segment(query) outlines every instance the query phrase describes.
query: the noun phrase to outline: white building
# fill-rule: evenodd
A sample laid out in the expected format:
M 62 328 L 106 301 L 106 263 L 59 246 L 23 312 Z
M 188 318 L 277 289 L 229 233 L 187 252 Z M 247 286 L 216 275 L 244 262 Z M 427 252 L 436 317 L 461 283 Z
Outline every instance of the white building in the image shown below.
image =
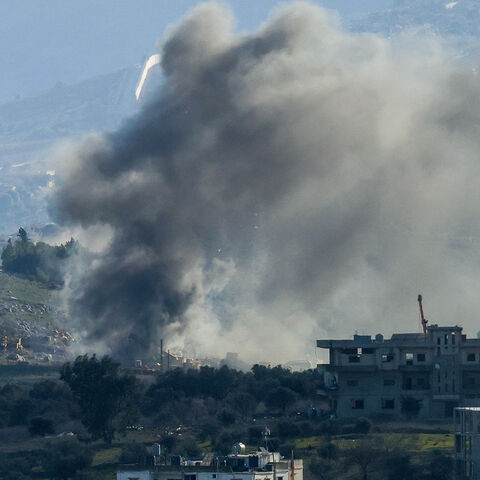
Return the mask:
M 303 460 L 282 460 L 278 452 L 273 453 L 262 450 L 263 451 L 246 454 L 233 454 L 223 457 L 211 458 L 210 465 L 206 465 L 204 461 L 181 461 L 179 465 L 156 465 L 149 467 L 136 467 L 126 466 L 117 472 L 117 480 L 303 480 Z
M 458 480 L 466 479 L 473 480 L 480 480 L 480 407 L 459 407 L 455 409 L 454 423 L 455 441 L 456 469 Z

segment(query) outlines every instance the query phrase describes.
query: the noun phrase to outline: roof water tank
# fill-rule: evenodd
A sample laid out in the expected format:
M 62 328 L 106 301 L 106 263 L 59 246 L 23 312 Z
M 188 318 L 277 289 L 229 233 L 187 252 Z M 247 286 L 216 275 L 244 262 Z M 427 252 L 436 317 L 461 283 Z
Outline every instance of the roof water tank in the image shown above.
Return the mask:
M 239 443 L 235 443 L 232 448 L 232 453 L 237 454 L 244 454 L 246 449 L 245 444 L 238 442 Z

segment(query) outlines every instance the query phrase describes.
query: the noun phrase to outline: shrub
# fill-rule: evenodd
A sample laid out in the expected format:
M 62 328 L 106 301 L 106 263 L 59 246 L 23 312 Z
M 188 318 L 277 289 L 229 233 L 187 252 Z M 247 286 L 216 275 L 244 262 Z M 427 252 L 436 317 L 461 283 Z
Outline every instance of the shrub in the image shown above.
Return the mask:
M 219 414 L 219 421 L 224 425 L 231 425 L 235 423 L 236 418 L 235 414 L 232 411 L 224 410 Z
M 121 463 L 129 464 L 133 464 L 142 463 L 144 459 L 148 453 L 146 448 L 144 444 L 138 443 L 131 443 L 123 446 L 119 459 Z
M 296 423 L 283 421 L 278 423 L 277 428 L 278 436 L 283 439 L 288 438 L 292 438 L 300 436 L 300 428 L 295 424 Z
M 370 432 L 372 428 L 373 424 L 372 423 L 369 419 L 365 418 L 361 417 L 363 418 L 358 418 L 355 423 L 355 429 L 354 433 L 366 434 Z
M 47 476 L 56 479 L 66 480 L 72 477 L 79 471 L 90 466 L 93 458 L 93 454 L 90 448 L 73 438 L 67 438 L 54 443 L 52 442 L 42 458 L 42 466 Z
M 35 417 L 30 420 L 28 429 L 30 434 L 33 436 L 42 436 L 54 433 L 54 425 L 52 420 L 41 417 Z

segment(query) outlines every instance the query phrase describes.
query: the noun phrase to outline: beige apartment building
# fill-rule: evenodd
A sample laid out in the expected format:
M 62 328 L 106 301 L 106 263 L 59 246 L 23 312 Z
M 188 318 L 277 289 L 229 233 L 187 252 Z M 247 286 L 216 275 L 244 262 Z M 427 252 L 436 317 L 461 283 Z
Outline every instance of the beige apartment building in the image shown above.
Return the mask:
M 329 364 L 318 366 L 324 370 L 326 391 L 332 412 L 340 417 L 417 415 L 424 418 L 438 418 L 451 417 L 455 407 L 466 405 L 471 406 L 480 406 L 480 339 L 466 337 L 459 326 L 447 326 L 429 325 L 424 333 L 394 334 L 389 340 L 378 334 L 373 338 L 367 335 L 354 335 L 353 339 L 343 340 L 317 340 L 317 347 L 329 350 Z

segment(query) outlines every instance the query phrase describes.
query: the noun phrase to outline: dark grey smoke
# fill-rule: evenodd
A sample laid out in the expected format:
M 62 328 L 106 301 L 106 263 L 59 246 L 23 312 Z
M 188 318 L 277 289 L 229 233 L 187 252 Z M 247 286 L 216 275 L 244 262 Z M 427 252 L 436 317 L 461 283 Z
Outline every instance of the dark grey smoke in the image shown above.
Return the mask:
M 315 338 L 328 334 L 345 335 L 359 329 L 370 332 L 417 329 L 416 295 L 423 292 L 430 321 L 468 324 L 468 317 L 480 307 L 478 292 L 479 239 L 479 81 L 470 71 L 460 71 L 446 61 L 439 46 L 429 40 L 404 37 L 390 42 L 375 36 L 346 34 L 322 9 L 301 2 L 280 10 L 256 34 L 233 35 L 231 13 L 216 4 L 199 5 L 167 37 L 161 45 L 165 82 L 156 100 L 119 131 L 92 139 L 70 153 L 72 166 L 53 202 L 58 219 L 80 227 L 108 226 L 112 239 L 99 258 L 80 267 L 71 283 L 70 310 L 90 341 L 102 342 L 118 354 L 148 350 L 161 337 L 192 352 L 222 355 L 227 350 L 245 352 L 254 360 L 284 360 L 313 350 Z

